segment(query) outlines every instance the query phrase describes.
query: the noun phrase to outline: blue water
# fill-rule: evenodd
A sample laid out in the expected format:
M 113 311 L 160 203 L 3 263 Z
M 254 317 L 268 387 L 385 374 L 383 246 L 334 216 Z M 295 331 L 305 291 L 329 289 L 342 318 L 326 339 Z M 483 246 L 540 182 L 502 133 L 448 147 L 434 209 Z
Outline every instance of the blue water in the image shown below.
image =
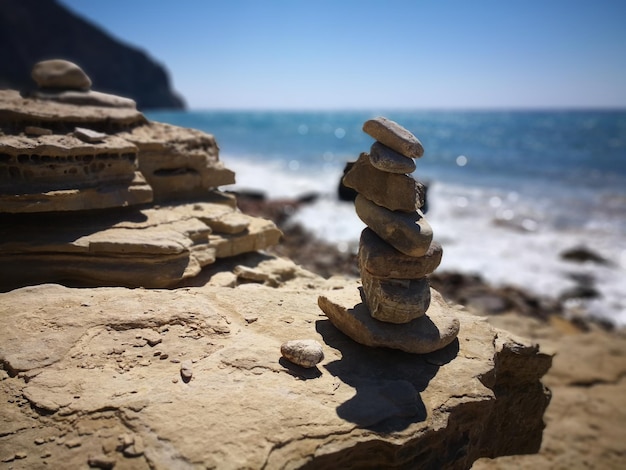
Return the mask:
M 264 190 L 270 195 L 282 194 L 279 189 L 291 188 L 293 192 L 314 190 L 326 195 L 325 199 L 300 211 L 295 218 L 320 237 L 353 247 L 363 226 L 353 213 L 353 208 L 336 202 L 336 187 L 345 163 L 368 150 L 374 140 L 361 130 L 366 119 L 382 115 L 399 123 L 418 137 L 425 148 L 425 154 L 417 163 L 416 178 L 430 183 L 429 196 L 431 208 L 427 216 L 446 252 L 441 268 L 477 272 L 493 283 L 520 284 L 542 294 L 556 296 L 571 286 L 574 274 L 591 274 L 603 296 L 587 305 L 592 314 L 609 317 L 626 326 L 626 154 L 626 111 L 413 111 L 373 111 L 293 112 L 268 111 L 154 112 L 146 114 L 149 119 L 198 129 L 214 135 L 220 147 L 220 159 L 237 173 L 237 179 L 247 188 Z M 558 256 L 563 249 L 581 245 L 592 249 L 613 262 L 607 266 L 571 265 Z
M 147 114 L 151 119 L 199 129 L 215 135 L 223 153 L 234 156 L 255 156 L 261 159 L 298 161 L 304 168 L 330 164 L 341 165 L 369 148 L 373 140 L 360 130 L 364 121 L 380 114 L 400 123 L 420 139 L 427 151 L 419 162 L 418 171 L 430 177 L 444 177 L 462 181 L 472 177 L 477 182 L 495 183 L 499 180 L 539 179 L 544 182 L 558 181 L 590 187 L 606 186 L 618 189 L 626 187 L 626 111 L 452 112 L 445 111 L 387 112 L 264 112 L 219 111 L 215 112 L 160 112 Z M 465 155 L 468 163 L 463 167 L 456 165 L 456 158 Z

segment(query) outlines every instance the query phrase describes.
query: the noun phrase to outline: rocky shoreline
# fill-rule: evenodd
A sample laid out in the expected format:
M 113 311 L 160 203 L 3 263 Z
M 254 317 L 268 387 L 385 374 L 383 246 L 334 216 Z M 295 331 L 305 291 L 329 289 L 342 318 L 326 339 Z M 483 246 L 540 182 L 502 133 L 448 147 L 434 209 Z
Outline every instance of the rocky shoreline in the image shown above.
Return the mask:
M 465 305 L 470 312 L 486 317 L 493 325 L 538 342 L 544 350 L 553 350 L 555 354 L 552 367 L 544 378 L 544 383 L 551 389 L 552 399 L 545 415 L 546 427 L 540 452 L 533 455 L 501 457 L 496 459 L 481 459 L 474 464 L 473 469 L 538 468 L 620 468 L 626 458 L 626 361 L 626 331 L 616 328 L 609 322 L 572 314 L 565 307 L 566 299 L 545 299 L 513 286 L 492 287 L 479 276 L 452 272 L 435 272 L 430 277 L 431 285 L 449 301 Z M 311 195 L 295 200 L 266 200 L 259 195 L 237 194 L 237 202 L 243 212 L 273 220 L 284 233 L 282 242 L 268 250 L 274 254 L 292 259 L 295 263 L 326 278 L 339 275 L 358 278 L 356 254 L 342 252 L 330 243 L 317 239 L 300 226 L 289 222 L 290 215 L 315 198 Z
M 22 96 L 15 91 L 0 91 L 0 112 L 2 244 L 0 270 L 0 393 L 2 397 L 0 461 L 14 468 L 175 468 L 471 468 L 505 465 L 521 467 L 616 468 L 624 456 L 625 336 L 600 323 L 570 321 L 559 303 L 551 303 L 514 288 L 493 289 L 477 277 L 441 273 L 431 279 L 448 300 L 432 289 L 433 308 L 426 314 L 420 304 L 395 295 L 413 295 L 413 288 L 384 290 L 393 294 L 378 311 L 390 325 L 373 325 L 371 301 L 384 291 L 359 285 L 359 263 L 374 279 L 417 280 L 423 287 L 441 257 L 438 245 L 429 250 L 431 233 L 425 223 L 408 246 L 393 237 L 387 242 L 409 257 L 388 258 L 389 248 L 362 240 L 360 259 L 318 240 L 292 223 L 290 216 L 317 196 L 307 195 L 293 201 L 265 201 L 261 194 L 231 195 L 218 189 L 233 182 L 235 174 L 222 165 L 216 140 L 209 134 L 148 121 L 129 101 L 90 90 L 90 80 L 76 64 L 55 60 L 37 64 L 36 81 L 44 95 Z M 399 327 L 435 340 L 430 348 L 406 350 Z M 394 220 L 424 203 L 421 197 L 388 209 Z M 404 315 L 423 314 L 412 320 L 393 316 L 401 303 Z M 314 346 L 311 357 L 303 361 L 299 348 Z M 348 338 L 357 321 L 367 333 Z M 476 459 L 516 454 L 532 455 L 480 461 Z M 446 336 L 437 318 L 452 326 Z M 387 233 L 374 219 L 369 228 Z

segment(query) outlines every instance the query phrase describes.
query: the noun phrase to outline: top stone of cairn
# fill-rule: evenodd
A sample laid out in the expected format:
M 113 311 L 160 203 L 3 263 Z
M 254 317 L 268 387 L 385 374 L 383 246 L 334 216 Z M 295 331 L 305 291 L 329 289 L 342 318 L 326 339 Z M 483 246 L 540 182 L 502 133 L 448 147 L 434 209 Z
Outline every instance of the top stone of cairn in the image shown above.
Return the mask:
M 46 89 L 79 90 L 89 90 L 92 84 L 91 80 L 83 70 L 77 65 L 69 61 L 60 59 L 40 61 L 34 66 L 31 75 L 33 79 L 37 84 L 39 88 Z
M 381 143 L 406 157 L 415 159 L 419 158 L 423 155 L 424 151 L 422 144 L 413 134 L 395 122 L 383 117 L 377 117 L 367 121 L 363 124 L 363 131 Z

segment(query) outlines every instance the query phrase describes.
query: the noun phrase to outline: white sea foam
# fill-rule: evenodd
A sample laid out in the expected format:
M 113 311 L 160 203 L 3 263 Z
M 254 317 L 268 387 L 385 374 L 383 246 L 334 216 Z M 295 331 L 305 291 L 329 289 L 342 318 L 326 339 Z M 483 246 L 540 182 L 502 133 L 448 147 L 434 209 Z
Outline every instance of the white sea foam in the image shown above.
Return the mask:
M 593 278 L 601 297 L 586 303 L 591 314 L 610 319 L 621 325 L 626 325 L 626 239 L 614 230 L 605 214 L 588 214 L 573 223 L 571 219 L 581 209 L 574 204 L 567 207 L 556 205 L 554 199 L 529 192 L 524 194 L 498 189 L 436 182 L 430 185 L 428 194 L 429 208 L 427 216 L 437 239 L 444 246 L 444 257 L 439 270 L 477 273 L 494 285 L 514 285 L 554 299 L 577 285 L 573 277 L 587 275 Z M 236 171 L 237 183 L 232 189 L 257 189 L 265 191 L 269 198 L 296 197 L 305 193 L 316 192 L 321 196 L 313 203 L 304 207 L 295 214 L 292 221 L 303 225 L 318 237 L 337 244 L 342 249 L 356 250 L 359 237 L 364 225 L 356 215 L 352 204 L 337 201 L 336 192 L 341 171 L 335 166 L 313 172 L 300 168 L 296 170 L 281 162 L 260 162 L 254 159 L 229 158 L 222 156 L 228 167 Z M 559 256 L 563 250 L 584 245 L 612 262 L 608 265 L 567 262 Z

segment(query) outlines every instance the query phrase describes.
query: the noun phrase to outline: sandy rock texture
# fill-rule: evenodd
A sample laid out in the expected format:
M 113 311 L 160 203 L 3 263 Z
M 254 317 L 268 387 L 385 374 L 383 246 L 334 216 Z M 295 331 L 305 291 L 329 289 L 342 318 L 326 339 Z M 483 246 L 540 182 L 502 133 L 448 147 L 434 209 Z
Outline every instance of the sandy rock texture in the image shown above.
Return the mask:
M 166 290 L 114 288 L 74 289 L 51 284 L 23 288 L 0 295 L 1 428 L 0 461 L 15 468 L 131 468 L 469 468 L 477 457 L 536 451 L 541 443 L 542 416 L 551 396 L 539 381 L 553 359 L 534 345 L 492 327 L 483 319 L 460 311 L 461 334 L 449 347 L 427 356 L 359 345 L 338 331 L 316 305 L 320 290 L 340 288 L 350 281 L 340 278 L 322 279 L 287 261 L 257 254 L 226 260 L 279 282 L 277 289 L 264 282 L 240 278 L 234 287 L 221 287 L 215 271 L 203 286 Z M 324 347 L 324 360 L 312 369 L 304 369 L 281 358 L 280 347 L 287 340 L 303 337 L 318 341 Z
M 578 317 L 565 318 L 563 300 L 541 298 L 518 287 L 508 286 L 491 286 L 476 275 L 448 272 L 431 274 L 430 282 L 445 298 L 468 306 L 469 311 L 483 315 L 495 326 L 528 338 L 556 352 L 552 367 L 541 381 L 549 386 L 553 396 L 545 414 L 546 427 L 543 434 L 543 441 L 538 454 L 478 460 L 473 467 L 477 469 L 541 468 L 572 469 L 622 469 L 626 453 L 626 331 L 613 330 L 604 322 L 584 320 Z M 335 246 L 316 239 L 299 228 L 287 226 L 277 214 L 283 214 L 283 207 L 297 208 L 295 201 L 269 201 L 263 204 L 252 204 L 244 198 L 239 198 L 239 205 L 246 203 L 246 211 L 275 219 L 285 233 L 285 242 L 270 249 L 326 276 L 344 274 L 358 277 L 359 273 L 354 270 L 355 255 L 339 252 Z M 572 250 L 571 256 L 605 262 L 587 248 Z
M 219 149 L 214 136 L 197 130 L 179 127 L 157 122 L 152 122 L 147 125 L 137 127 L 128 132 L 120 133 L 119 136 L 137 146 L 139 153 L 139 169 L 153 189 L 155 202 L 177 199 L 203 198 L 207 191 L 223 185 L 233 184 L 235 180 L 234 172 L 226 168 L 219 158 Z
M 626 460 L 626 331 L 607 331 L 592 325 L 583 330 L 561 318 L 553 317 L 547 322 L 514 314 L 505 314 L 488 317 L 490 323 L 539 342 L 543 347 L 556 352 L 552 367 L 543 380 L 553 395 L 545 415 L 546 427 L 540 450 L 537 454 L 531 455 L 502 457 L 495 459 L 479 459 L 472 468 L 476 470 L 507 469 L 536 469 L 540 468 L 561 469 L 622 469 Z
M 120 285 L 130 287 L 171 287 L 188 278 L 198 275 L 203 267 L 213 263 L 218 259 L 264 249 L 278 242 L 282 234 L 271 221 L 245 215 L 236 209 L 234 198 L 215 192 L 212 202 L 179 203 L 130 211 L 80 214 L 76 213 L 4 217 L 0 223 L 0 289 L 41 282 L 62 281 L 84 285 Z

